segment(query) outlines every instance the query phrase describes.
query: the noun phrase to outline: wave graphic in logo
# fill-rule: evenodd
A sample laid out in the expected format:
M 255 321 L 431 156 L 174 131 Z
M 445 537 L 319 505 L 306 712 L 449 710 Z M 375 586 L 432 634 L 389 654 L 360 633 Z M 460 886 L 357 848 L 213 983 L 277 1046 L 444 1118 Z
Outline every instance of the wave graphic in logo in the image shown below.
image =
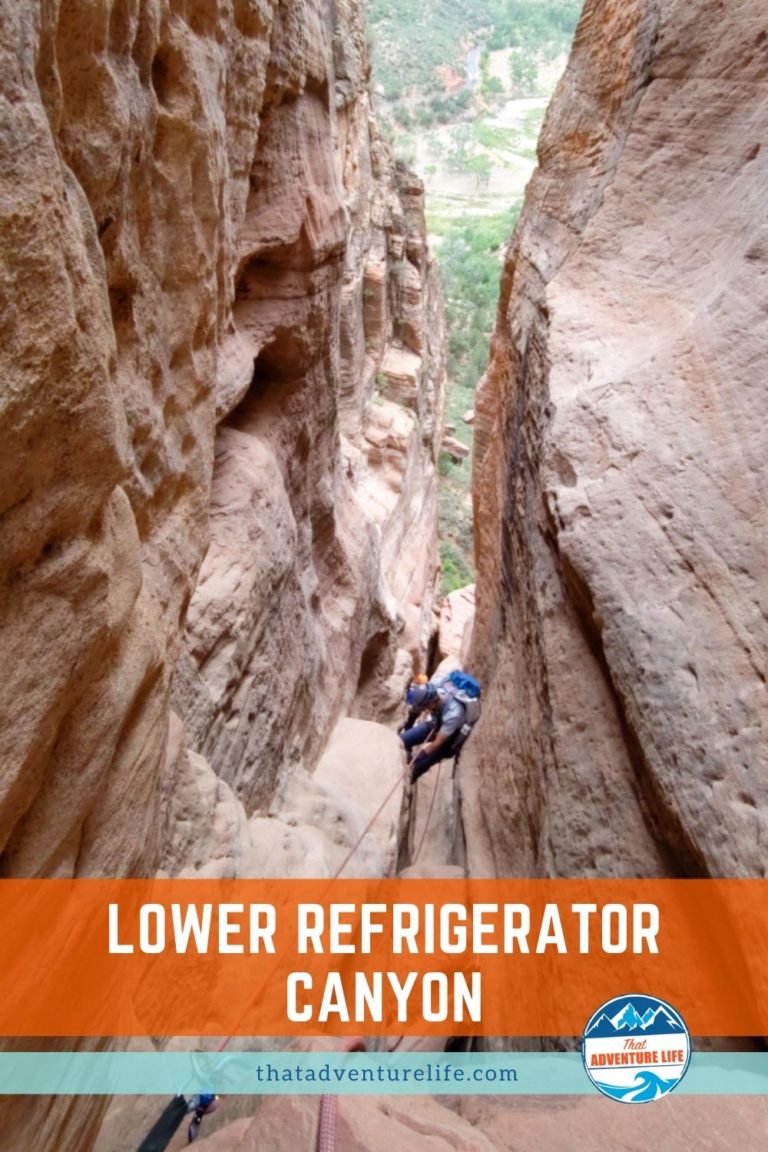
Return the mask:
M 630 1103 L 645 1102 L 657 1099 L 667 1094 L 675 1087 L 679 1080 L 665 1080 L 651 1072 L 638 1073 L 632 1085 L 623 1087 L 607 1085 L 601 1085 L 601 1091 L 615 1099 Z
M 684 1076 L 690 1061 L 690 1036 L 681 1015 L 670 1005 L 654 997 L 637 994 L 615 998 L 600 1006 L 586 1024 L 582 1041 L 582 1057 L 587 1073 L 597 1089 L 611 1098 L 626 1103 L 643 1103 L 661 1098 L 673 1090 Z

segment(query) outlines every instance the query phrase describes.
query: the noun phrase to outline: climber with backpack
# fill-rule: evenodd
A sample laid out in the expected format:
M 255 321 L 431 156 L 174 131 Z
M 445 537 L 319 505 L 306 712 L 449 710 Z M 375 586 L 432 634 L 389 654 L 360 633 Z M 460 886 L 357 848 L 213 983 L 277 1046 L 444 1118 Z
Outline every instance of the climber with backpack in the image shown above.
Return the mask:
M 441 760 L 458 756 L 462 747 L 480 715 L 480 685 L 475 678 L 464 672 L 457 670 L 424 684 L 414 683 L 407 689 L 406 700 L 411 714 L 429 712 L 428 719 L 400 731 L 400 738 L 407 752 L 414 753 L 410 761 L 412 783 Z

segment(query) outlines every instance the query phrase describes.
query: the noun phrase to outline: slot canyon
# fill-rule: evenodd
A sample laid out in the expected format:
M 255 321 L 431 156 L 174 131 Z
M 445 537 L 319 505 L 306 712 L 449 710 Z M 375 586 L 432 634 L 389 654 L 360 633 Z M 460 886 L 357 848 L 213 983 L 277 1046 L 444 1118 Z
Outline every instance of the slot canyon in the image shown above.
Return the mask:
M 570 54 L 547 113 L 521 215 L 504 253 L 496 324 L 475 404 L 472 478 L 476 591 L 441 596 L 438 519 L 439 457 L 445 422 L 447 333 L 438 262 L 427 236 L 424 186 L 379 131 L 363 0 L 0 0 L 2 404 L 0 877 L 334 877 L 551 877 L 765 877 L 768 866 L 768 769 L 766 750 L 768 220 L 768 21 L 763 0 L 586 0 Z M 522 1152 L 529 1149 L 760 1149 L 768 1132 L 765 1097 L 674 1097 L 652 1109 L 622 1108 L 595 1096 L 340 1097 L 337 1152 Z M 158 1110 L 152 1097 L 0 1097 L 0 1151 L 133 1152 Z M 400 727 L 407 684 L 439 666 L 467 668 L 483 685 L 483 713 L 457 765 L 431 769 L 406 796 Z M 302 1096 L 227 1100 L 203 1127 L 201 1152 L 315 1152 L 318 1099 Z M 151 1043 L 83 1040 L 84 1049 Z

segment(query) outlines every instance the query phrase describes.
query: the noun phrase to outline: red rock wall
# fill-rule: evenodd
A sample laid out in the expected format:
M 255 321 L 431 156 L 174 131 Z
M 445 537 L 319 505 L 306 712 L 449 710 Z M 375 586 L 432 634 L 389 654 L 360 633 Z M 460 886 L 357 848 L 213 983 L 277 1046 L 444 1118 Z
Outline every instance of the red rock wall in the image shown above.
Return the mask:
M 1 324 L 0 605 L 3 671 L 0 710 L 0 875 L 152 874 L 157 868 L 214 867 L 254 814 L 266 810 L 277 786 L 313 769 L 337 718 L 354 706 L 386 712 L 425 649 L 437 576 L 435 468 L 444 383 L 442 314 L 425 237 L 420 183 L 394 164 L 371 115 L 362 10 L 356 0 L 68 0 L 23 4 L 0 0 L 0 71 L 4 120 L 0 143 L 0 306 Z M 37 1100 L 4 1105 L 3 1141 L 60 1152 L 89 1147 L 105 1102 L 53 1103 Z M 408 356 L 407 396 L 398 394 L 384 357 Z
M 765 211 L 768 44 L 762 4 L 587 1 L 569 64 L 549 111 L 524 211 L 507 255 L 492 360 L 477 401 L 475 504 L 479 568 L 475 659 L 490 688 L 484 718 L 465 759 L 464 795 L 470 853 L 474 871 L 550 875 L 763 875 L 766 804 L 765 720 L 766 400 L 764 364 L 768 343 Z
M 236 166 L 245 141 L 236 125 L 253 110 L 243 93 L 229 107 L 233 131 L 228 147 L 225 113 L 214 97 L 224 86 L 226 59 L 219 6 L 198 5 L 188 20 L 169 5 L 75 3 L 60 11 L 59 4 L 4 5 L 2 26 L 2 73 L 6 99 L 2 165 L 4 365 L 3 584 L 2 798 L 0 820 L 3 872 L 7 874 L 127 873 L 151 869 L 156 848 L 157 786 L 167 735 L 168 695 L 179 631 L 205 541 L 217 341 L 227 306 L 227 270 L 233 243 L 231 217 L 222 210 L 231 165 Z M 257 28 L 235 32 L 240 68 L 250 72 L 263 52 Z
M 291 763 L 312 768 L 337 717 L 366 684 L 398 689 L 423 648 L 436 576 L 435 461 L 443 388 L 441 317 L 425 243 L 420 186 L 395 167 L 371 120 L 364 32 L 359 5 L 267 0 L 74 0 L 67 4 L 5 5 L 0 45 L 7 123 L 2 139 L 3 462 L 1 480 L 3 661 L 0 845 L 4 875 L 153 872 L 160 857 L 164 807 L 174 778 L 165 776 L 171 683 L 191 741 L 254 808 L 266 802 Z M 389 403 L 375 382 L 385 354 L 400 347 L 413 352 L 410 407 Z M 392 561 L 407 518 L 422 532 L 419 551 L 404 565 Z M 378 501 L 382 418 L 389 498 Z M 438 318 L 427 346 L 427 315 Z

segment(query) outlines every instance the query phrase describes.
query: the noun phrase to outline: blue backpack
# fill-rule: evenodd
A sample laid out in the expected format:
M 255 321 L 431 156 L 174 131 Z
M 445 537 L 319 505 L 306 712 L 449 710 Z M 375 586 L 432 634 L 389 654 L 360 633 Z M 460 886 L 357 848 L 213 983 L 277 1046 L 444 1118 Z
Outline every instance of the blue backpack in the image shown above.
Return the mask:
M 481 711 L 480 699 L 481 687 L 478 681 L 471 675 L 459 670 L 454 670 L 443 681 L 444 685 L 464 707 L 464 723 L 454 739 L 453 750 L 458 753 L 480 717 Z
M 472 700 L 479 700 L 481 693 L 481 687 L 478 681 L 471 675 L 459 670 L 455 670 L 449 674 L 448 679 L 454 686 L 457 691 Z

